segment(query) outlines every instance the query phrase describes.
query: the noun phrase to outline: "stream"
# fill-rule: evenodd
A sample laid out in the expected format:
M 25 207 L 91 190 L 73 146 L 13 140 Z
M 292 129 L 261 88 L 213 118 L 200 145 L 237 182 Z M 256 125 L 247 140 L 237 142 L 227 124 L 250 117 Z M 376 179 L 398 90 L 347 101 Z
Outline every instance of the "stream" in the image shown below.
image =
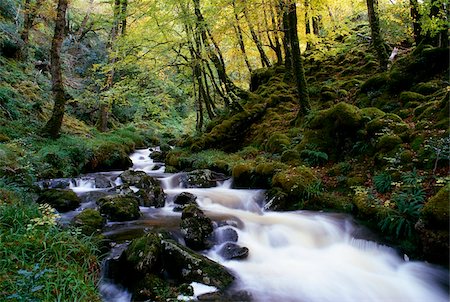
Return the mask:
M 179 179 L 181 174 L 169 174 L 164 172 L 164 165 L 153 162 L 150 149 L 136 151 L 131 156 L 134 170 L 141 170 L 160 181 L 167 196 L 164 208 L 141 207 L 142 216 L 136 221 L 108 223 L 103 234 L 117 243 L 111 251 L 111 258 L 118 256 L 125 246 L 124 242 L 143 234 L 154 227 L 162 227 L 169 230 L 177 230 L 182 213 L 173 211 L 175 196 L 183 192 L 194 194 L 201 209 L 214 221 L 227 221 L 238 234 L 238 245 L 249 248 L 249 257 L 243 260 L 224 260 L 218 253 L 220 245 L 204 252 L 206 256 L 228 268 L 237 277 L 233 289 L 250 292 L 254 301 L 297 302 L 373 301 L 382 302 L 448 302 L 448 271 L 424 262 L 412 261 L 392 248 L 376 243 L 369 231 L 354 223 L 350 215 L 306 211 L 284 212 L 274 212 L 265 209 L 265 196 L 263 190 L 233 190 L 231 179 L 209 189 L 181 188 Z M 69 187 L 84 200 L 80 208 L 62 216 L 68 221 L 84 208 L 95 207 L 95 200 L 106 188 L 96 188 L 94 178 L 99 173 L 76 178 Z M 131 302 L 131 294 L 105 279 L 100 284 L 101 293 L 105 302 Z M 112 187 L 121 184 L 120 172 L 105 172 L 100 174 L 109 180 Z M 200 284 L 193 284 L 196 295 L 213 290 Z M 214 231 L 219 237 L 222 226 Z

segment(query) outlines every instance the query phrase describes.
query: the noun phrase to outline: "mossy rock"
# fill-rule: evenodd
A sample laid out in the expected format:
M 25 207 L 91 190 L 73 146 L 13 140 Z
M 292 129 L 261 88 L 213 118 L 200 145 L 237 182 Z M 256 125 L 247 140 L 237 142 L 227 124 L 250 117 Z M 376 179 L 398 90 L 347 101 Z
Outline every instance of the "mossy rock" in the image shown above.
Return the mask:
M 119 175 L 119 176 L 124 184 L 127 186 L 136 186 L 139 190 L 138 192 L 131 194 L 136 196 L 140 200 L 140 205 L 145 206 L 163 207 L 165 205 L 165 201 L 166 195 L 163 190 L 159 181 L 155 178 L 151 177 L 144 172 L 140 171 L 128 170 Z
M 131 151 L 128 147 L 121 145 L 117 143 L 108 142 L 101 145 L 94 149 L 93 155 L 83 169 L 86 172 L 109 171 L 115 171 L 126 170 L 132 166 L 132 162 L 128 155 L 128 152 Z
M 324 192 L 318 196 L 315 202 L 315 206 L 317 206 L 321 209 L 329 209 L 335 211 L 352 212 L 354 206 L 351 198 L 347 196 L 337 193 L 330 193 Z
M 396 148 L 400 145 L 402 144 L 402 140 L 398 135 L 392 134 L 387 134 L 382 136 L 377 140 L 376 147 L 377 150 L 390 151 Z
M 424 45 L 420 45 L 412 53 L 396 61 L 389 72 L 389 90 L 395 93 L 408 89 L 416 83 L 424 82 L 436 75 L 444 72 L 448 69 L 449 63 L 448 48 L 434 48 Z
M 10 142 L 9 141 L 11 140 L 10 137 L 4 134 L 0 133 L 0 143 Z
M 386 113 L 378 108 L 374 107 L 368 107 L 360 109 L 360 110 L 364 120 L 368 122 L 369 121 L 382 117 L 386 115 Z
M 320 98 L 322 102 L 331 101 L 338 99 L 338 94 L 336 92 L 332 91 L 325 91 L 320 93 Z
M 106 222 L 106 220 L 97 210 L 93 209 L 85 209 L 79 214 L 74 218 L 73 223 L 76 227 L 78 227 L 82 230 L 83 234 L 88 235 L 88 236 L 93 234 L 100 233 L 102 229 Z
M 408 91 L 404 91 L 400 93 L 399 98 L 402 103 L 402 104 L 406 104 L 410 102 L 422 102 L 426 100 L 426 98 L 424 95 L 414 92 Z
M 306 189 L 318 180 L 313 170 L 305 166 L 300 166 L 298 167 L 290 168 L 279 172 L 274 175 L 272 179 L 272 183 L 273 187 L 277 187 L 282 189 L 282 191 L 292 197 L 299 198 L 304 197 L 306 193 Z
M 432 197 L 427 201 L 422 209 L 421 213 L 421 217 L 425 223 L 426 227 L 438 229 L 448 229 L 449 219 L 449 212 L 450 190 L 450 184 L 447 184 L 442 188 Z
M 250 162 L 246 162 L 238 163 L 233 167 L 232 171 L 233 183 L 234 187 L 239 188 L 250 188 L 252 185 L 252 177 L 254 173 L 255 164 L 254 162 Z
M 213 227 L 211 219 L 206 216 L 203 211 L 199 209 L 197 205 L 193 204 L 188 204 L 183 210 L 181 218 L 180 229 L 186 244 L 188 247 L 194 250 L 202 250 L 210 247 L 210 243 L 208 239 L 211 235 L 213 231 Z
M 356 141 L 358 137 L 358 132 L 363 126 L 363 117 L 358 107 L 342 102 L 330 108 L 316 113 L 307 125 L 307 128 L 304 133 L 304 138 L 296 148 L 300 152 L 306 149 L 324 152 L 328 155 L 330 159 L 335 160 L 344 156 L 346 152 L 349 152 Z
M 281 162 L 289 164 L 295 164 L 299 163 L 300 159 L 300 155 L 298 151 L 295 149 L 290 149 L 284 151 L 281 156 Z
M 118 196 L 106 196 L 101 198 L 97 202 L 100 207 L 100 213 L 104 215 L 111 221 L 126 221 L 138 219 L 140 216 L 139 201 L 136 197 L 132 196 L 126 196 L 120 195 Z
M 430 95 L 434 93 L 439 90 L 442 86 L 441 84 L 435 81 L 431 81 L 429 82 L 422 82 L 415 85 L 411 88 L 412 91 L 423 95 Z
M 369 135 L 374 135 L 378 133 L 382 133 L 382 132 L 387 130 L 391 131 L 395 134 L 403 134 L 409 130 L 408 125 L 397 115 L 392 113 L 388 113 L 383 116 L 376 118 L 368 123 L 367 122 L 366 129 Z
M 216 287 L 220 290 L 224 290 L 230 286 L 234 281 L 234 277 L 226 268 L 215 262 L 203 256 L 196 253 L 192 250 L 179 244 L 175 241 L 170 239 L 162 239 L 161 241 L 163 248 L 164 270 L 172 277 L 186 283 L 197 282 Z
M 37 200 L 37 203 L 42 204 L 46 203 L 53 207 L 59 212 L 66 212 L 74 210 L 80 206 L 81 201 L 79 197 L 71 190 L 57 189 L 50 189 L 42 192 Z
M 219 182 L 227 180 L 229 177 L 221 173 L 215 172 L 208 169 L 199 169 L 201 170 L 196 170 L 188 172 L 182 177 L 180 179 L 181 182 L 184 188 L 208 188 L 215 187 L 218 181 Z
M 383 87 L 387 85 L 389 78 L 388 74 L 384 73 L 382 73 L 374 76 L 365 81 L 361 86 L 361 92 L 366 93 L 373 91 L 378 91 L 382 89 Z
M 290 144 L 290 140 L 288 136 L 282 133 L 275 133 L 270 136 L 270 137 L 266 143 L 264 148 L 266 152 L 277 153 L 282 153 Z
M 149 233 L 143 237 L 133 240 L 129 246 L 123 253 L 121 257 L 126 264 L 127 270 L 131 269 L 135 273 L 142 275 L 150 273 L 156 273 L 160 272 L 163 264 L 162 259 L 162 247 L 161 240 L 160 236 L 156 233 Z

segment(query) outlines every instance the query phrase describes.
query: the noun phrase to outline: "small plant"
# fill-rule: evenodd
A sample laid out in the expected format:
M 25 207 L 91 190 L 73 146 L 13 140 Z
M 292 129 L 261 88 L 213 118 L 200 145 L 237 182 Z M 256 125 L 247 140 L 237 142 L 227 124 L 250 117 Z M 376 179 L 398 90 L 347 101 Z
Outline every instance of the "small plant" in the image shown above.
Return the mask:
M 388 192 L 391 190 L 392 186 L 392 178 L 390 174 L 386 173 L 381 173 L 374 176 L 373 180 L 376 191 L 383 194 Z
M 445 136 L 447 137 L 437 138 L 431 138 L 427 140 L 425 145 L 425 149 L 431 150 L 433 153 L 433 158 L 435 162 L 434 163 L 433 174 L 435 174 L 438 164 L 440 160 L 446 160 L 447 164 L 450 159 L 450 136 Z
M 319 196 L 324 190 L 324 188 L 322 183 L 319 179 L 318 181 L 315 181 L 306 187 L 305 190 L 304 195 L 306 199 L 308 199 Z
M 39 264 L 35 264 L 32 270 L 27 270 L 21 269 L 16 273 L 20 276 L 16 283 L 17 288 L 15 293 L 7 297 L 9 299 L 15 299 L 19 301 L 33 302 L 41 301 L 35 297 L 37 293 L 43 289 L 45 280 L 44 279 L 46 273 L 52 272 L 52 270 L 46 269 L 41 269 Z
M 307 149 L 300 151 L 300 156 L 303 160 L 306 163 L 311 166 L 317 166 L 326 163 L 328 160 L 328 156 L 326 153 L 319 151 Z

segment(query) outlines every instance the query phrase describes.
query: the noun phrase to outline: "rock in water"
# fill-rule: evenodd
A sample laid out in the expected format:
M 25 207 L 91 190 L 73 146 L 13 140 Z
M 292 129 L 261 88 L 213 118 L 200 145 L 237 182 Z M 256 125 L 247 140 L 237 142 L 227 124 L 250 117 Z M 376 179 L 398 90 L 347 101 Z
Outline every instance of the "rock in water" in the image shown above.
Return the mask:
M 213 225 L 211 219 L 206 216 L 196 205 L 189 205 L 183 210 L 181 220 L 180 227 L 187 246 L 195 250 L 201 250 L 209 247 L 208 237 L 212 234 L 213 230 Z
M 221 290 L 225 289 L 234 281 L 234 277 L 221 265 L 201 255 L 197 254 L 189 248 L 185 247 L 170 239 L 162 239 L 163 253 L 163 257 L 165 265 L 164 269 L 172 276 L 180 279 L 184 282 L 197 282 L 214 286 Z
M 234 243 L 228 242 L 222 246 L 218 252 L 218 254 L 222 257 L 227 260 L 236 259 L 244 259 L 248 257 L 249 250 L 245 247 L 242 247 Z
M 202 170 L 196 170 L 189 172 L 183 176 L 181 180 L 183 187 L 188 188 L 208 188 L 215 187 L 218 181 L 223 181 L 229 178 L 226 175 L 209 170 L 206 169 Z
M 106 220 L 99 212 L 93 209 L 85 209 L 79 214 L 74 218 L 73 224 L 77 227 L 81 228 L 83 234 L 90 235 L 101 232 L 101 230 L 105 224 Z
M 175 206 L 174 211 L 181 211 L 187 206 L 191 204 L 196 205 L 197 205 L 196 199 L 198 198 L 193 194 L 187 192 L 183 192 L 181 193 L 175 197 L 174 202 Z
M 140 217 L 139 203 L 138 199 L 132 196 L 105 196 L 97 201 L 100 207 L 100 213 L 104 215 L 111 221 L 125 221 L 134 220 Z
M 53 207 L 59 212 L 67 212 L 76 209 L 80 204 L 80 199 L 72 190 L 58 189 L 50 189 L 45 191 L 38 197 L 37 203 L 42 204 L 46 203 Z
M 120 176 L 125 186 L 134 186 L 140 189 L 137 194 L 133 194 L 140 200 L 142 206 L 146 206 L 163 207 L 165 203 L 166 196 L 158 180 L 148 175 L 142 171 L 136 171 L 128 170 L 123 172 Z

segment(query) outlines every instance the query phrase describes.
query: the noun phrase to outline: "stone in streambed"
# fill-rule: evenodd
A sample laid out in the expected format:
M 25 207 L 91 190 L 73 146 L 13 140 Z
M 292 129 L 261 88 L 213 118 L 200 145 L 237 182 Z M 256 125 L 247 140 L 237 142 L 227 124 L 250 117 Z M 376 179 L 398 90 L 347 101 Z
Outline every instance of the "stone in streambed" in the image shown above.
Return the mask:
M 140 189 L 136 194 L 129 192 L 126 194 L 131 194 L 137 197 L 140 201 L 142 206 L 146 206 L 163 207 L 165 203 L 166 196 L 158 180 L 148 175 L 142 171 L 137 171 L 127 170 L 120 175 L 124 187 L 128 186 L 133 186 Z
M 219 249 L 218 254 L 223 258 L 227 260 L 238 259 L 244 259 L 248 257 L 249 249 L 245 247 L 242 247 L 234 243 L 228 242 L 227 242 Z
M 80 199 L 72 190 L 58 189 L 50 189 L 42 192 L 38 198 L 37 203 L 42 204 L 46 203 L 53 207 L 59 212 L 67 212 L 76 209 L 80 204 Z
M 132 196 L 122 196 L 106 196 L 98 200 L 97 203 L 100 208 L 100 213 L 104 215 L 111 221 L 125 221 L 134 220 L 140 217 L 139 202 L 137 198 Z
M 175 206 L 174 211 L 181 211 L 186 207 L 189 205 L 197 205 L 197 201 L 196 203 L 197 198 L 195 195 L 187 192 L 183 192 L 181 193 L 175 197 L 174 202 Z
M 83 234 L 87 235 L 91 235 L 96 233 L 100 233 L 102 229 L 106 222 L 106 219 L 97 211 L 93 209 L 85 209 L 79 214 L 74 218 L 73 223 L 75 226 L 80 228 Z
M 192 204 L 183 209 L 182 213 L 180 227 L 187 246 L 195 250 L 201 250 L 210 247 L 210 244 L 208 240 L 213 231 L 213 225 L 211 219 L 204 214 L 197 206 Z
M 218 181 L 223 181 L 229 178 L 226 175 L 212 171 L 207 169 L 201 170 L 195 170 L 187 173 L 180 179 L 183 187 L 188 188 L 208 188 L 215 187 Z

